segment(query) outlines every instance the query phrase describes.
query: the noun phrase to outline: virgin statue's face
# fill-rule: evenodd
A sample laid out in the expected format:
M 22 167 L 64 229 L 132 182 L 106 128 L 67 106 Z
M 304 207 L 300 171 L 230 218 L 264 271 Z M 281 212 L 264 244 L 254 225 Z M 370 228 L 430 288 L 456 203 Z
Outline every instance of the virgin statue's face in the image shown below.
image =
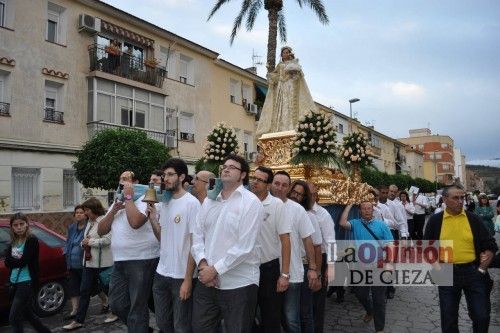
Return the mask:
M 291 59 L 291 51 L 287 48 L 285 48 L 281 53 L 281 55 L 282 61 L 286 61 Z

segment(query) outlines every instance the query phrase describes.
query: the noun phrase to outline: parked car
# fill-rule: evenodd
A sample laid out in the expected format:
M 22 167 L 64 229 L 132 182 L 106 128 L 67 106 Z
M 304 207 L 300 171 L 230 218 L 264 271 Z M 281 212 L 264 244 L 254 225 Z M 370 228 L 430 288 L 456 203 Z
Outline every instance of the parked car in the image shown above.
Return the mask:
M 66 289 L 67 269 L 65 258 L 63 253 L 66 239 L 62 236 L 44 226 L 43 224 L 35 222 L 30 222 L 31 231 L 39 240 L 39 286 L 36 291 L 33 303 L 34 311 L 41 317 L 52 315 L 60 311 L 64 306 L 66 301 L 67 295 Z M 9 276 L 9 270 L 5 265 L 5 252 L 10 242 L 10 227 L 8 219 L 0 219 L 0 311 L 7 311 L 10 307 L 10 303 L 5 286 Z

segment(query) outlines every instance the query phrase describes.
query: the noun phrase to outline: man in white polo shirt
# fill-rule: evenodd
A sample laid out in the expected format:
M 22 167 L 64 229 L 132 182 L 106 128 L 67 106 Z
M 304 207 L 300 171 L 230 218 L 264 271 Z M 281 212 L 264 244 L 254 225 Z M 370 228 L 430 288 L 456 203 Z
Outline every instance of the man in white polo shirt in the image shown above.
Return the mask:
M 160 259 L 154 279 L 153 292 L 156 322 L 162 332 L 180 332 L 184 333 L 191 332 L 193 275 L 195 264 L 190 252 L 192 237 L 196 217 L 201 205 L 197 199 L 183 188 L 182 183 L 188 174 L 188 167 L 182 159 L 172 158 L 166 162 L 163 168 L 163 177 L 166 191 L 172 191 L 172 198 L 167 202 L 161 202 L 155 205 L 149 205 L 148 209 L 150 222 L 156 237 L 160 242 Z
M 148 303 L 155 270 L 158 262 L 159 252 L 159 243 L 154 234 L 146 215 L 147 204 L 142 202 L 143 196 L 134 193 L 133 184 L 138 182 L 132 171 L 124 171 L 120 177 L 120 183 L 123 187 L 123 202 L 117 201 L 110 207 L 107 214 L 98 224 L 98 234 L 103 235 L 111 232 L 111 249 L 113 254 L 114 266 L 110 281 L 109 294 L 111 311 L 118 316 L 127 326 L 129 332 L 140 333 L 145 333 L 149 331 L 149 314 Z
M 314 252 L 314 248 L 311 236 L 315 231 L 310 219 L 305 210 L 302 206 L 294 201 L 287 198 L 291 184 L 291 180 L 289 174 L 284 171 L 279 171 L 275 173 L 271 189 L 272 194 L 282 200 L 285 205 L 285 215 L 284 219 L 291 221 L 292 227 L 292 231 L 290 234 L 291 246 L 290 269 L 290 275 L 289 286 L 285 296 L 283 310 L 286 321 L 286 332 L 301 332 L 300 309 L 300 304 L 301 286 L 304 280 L 304 266 L 301 258 L 306 254 L 309 264 L 307 275 L 309 283 L 309 287 L 312 288 L 318 283 L 318 276 Z
M 258 304 L 260 309 L 261 321 L 259 331 L 269 333 L 280 332 L 281 326 L 281 311 L 275 310 L 282 308 L 284 292 L 288 289 L 289 280 L 290 276 L 289 272 L 290 260 L 290 243 L 291 221 L 283 218 L 284 203 L 279 199 L 268 193 L 274 177 L 272 169 L 262 166 L 258 166 L 250 180 L 250 189 L 261 201 L 264 207 L 264 218 L 261 224 L 261 228 L 259 236 L 260 254 L 260 278 L 258 298 Z M 281 259 L 281 270 L 280 267 L 280 257 Z
M 245 159 L 236 155 L 228 155 L 222 166 L 221 180 L 223 185 L 222 190 L 214 200 L 208 198 L 204 200 L 198 215 L 193 236 L 192 255 L 199 269 L 199 282 L 194 290 L 193 319 L 193 332 L 214 332 L 219 324 L 222 317 L 226 332 L 251 332 L 252 326 L 255 316 L 259 278 L 259 269 L 258 236 L 263 215 L 263 206 L 259 199 L 242 185 L 248 184 L 249 166 Z

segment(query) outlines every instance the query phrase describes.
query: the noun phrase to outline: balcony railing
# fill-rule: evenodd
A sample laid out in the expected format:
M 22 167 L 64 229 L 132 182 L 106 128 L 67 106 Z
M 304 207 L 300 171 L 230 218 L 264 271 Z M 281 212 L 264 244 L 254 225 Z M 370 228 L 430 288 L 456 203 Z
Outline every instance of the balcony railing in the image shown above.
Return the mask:
M 155 140 L 169 147 L 174 147 L 175 143 L 176 130 L 168 130 L 164 132 L 157 131 L 153 130 L 149 130 L 136 127 L 132 127 L 116 124 L 99 121 L 87 122 L 87 126 L 89 137 L 95 136 L 99 131 L 110 128 L 116 129 L 120 128 L 131 129 L 139 130 L 145 132 L 148 138 Z
M 46 108 L 44 109 L 45 113 L 44 120 L 49 122 L 53 122 L 57 123 L 64 124 L 63 114 L 65 114 L 63 112 L 54 110 L 55 109 L 50 108 Z
M 90 61 L 90 71 L 100 71 L 112 74 L 147 84 L 162 88 L 163 82 L 166 76 L 166 72 L 165 68 L 158 66 L 145 65 L 144 59 L 140 58 L 118 50 L 111 49 L 102 45 L 94 44 L 88 46 Z
M 1 102 L 0 103 L 0 116 L 10 116 L 10 105 L 9 103 Z

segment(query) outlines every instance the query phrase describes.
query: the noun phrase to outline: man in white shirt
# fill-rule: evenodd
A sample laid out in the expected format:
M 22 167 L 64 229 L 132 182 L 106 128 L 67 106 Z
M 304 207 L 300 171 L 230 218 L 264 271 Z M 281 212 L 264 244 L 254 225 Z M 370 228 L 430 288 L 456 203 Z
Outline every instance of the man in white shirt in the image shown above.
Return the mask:
M 316 217 L 312 210 L 311 211 L 313 203 L 308 184 L 302 180 L 295 180 L 292 184 L 288 196 L 288 198 L 300 204 L 305 209 L 314 229 L 314 233 L 311 235 L 314 251 L 314 261 L 318 277 L 313 286 L 309 286 L 309 282 L 306 274 L 304 274 L 304 282 L 301 287 L 300 304 L 300 310 L 301 332 L 314 332 L 313 299 L 313 291 L 318 291 L 321 287 L 321 273 L 322 257 L 321 253 L 322 237 L 320 228 Z M 303 256 L 303 263 L 305 272 L 309 271 L 309 265 L 310 261 Z
M 307 275 L 309 283 L 309 287 L 312 288 L 319 284 L 317 266 L 316 267 L 313 242 L 311 236 L 315 231 L 311 221 L 303 207 L 287 197 L 291 184 L 291 180 L 289 174 L 284 171 L 279 171 L 275 173 L 271 189 L 272 194 L 282 200 L 285 205 L 285 219 L 291 221 L 292 229 L 290 236 L 291 244 L 290 273 L 289 286 L 284 299 L 283 310 L 286 321 L 286 332 L 301 332 L 300 309 L 300 304 L 301 286 L 304 280 L 304 268 L 302 258 L 306 254 L 310 264 L 307 271 Z
M 202 204 L 204 200 L 207 196 L 207 192 L 209 188 L 210 181 L 216 178 L 212 172 L 204 170 L 200 170 L 195 176 L 191 182 L 193 186 L 192 193 L 199 201 Z
M 417 197 L 413 196 L 413 203 L 415 208 L 414 221 L 414 234 L 411 238 L 415 240 L 419 240 L 423 239 L 423 231 L 425 223 L 426 212 L 425 210 L 429 207 L 429 203 L 427 197 L 419 192 Z
M 328 276 L 328 259 L 335 262 L 335 250 L 332 248 L 335 243 L 335 234 L 333 218 L 327 210 L 318 204 L 318 190 L 315 184 L 308 182 L 309 189 L 310 189 L 313 206 L 311 210 L 316 217 L 321 231 L 322 239 L 321 252 L 322 256 L 321 273 L 321 289 L 313 293 L 313 304 L 314 326 L 314 332 L 323 332 L 324 322 L 324 314 L 326 298 L 326 293 L 329 279 L 333 279 L 335 276 Z
M 258 244 L 258 236 L 263 215 L 263 205 L 257 197 L 242 186 L 248 183 L 249 171 L 249 166 L 245 159 L 236 155 L 228 155 L 222 165 L 221 180 L 223 185 L 222 190 L 214 200 L 206 198 L 203 203 L 198 215 L 193 236 L 193 243 L 191 251 L 199 270 L 199 282 L 194 290 L 193 317 L 193 332 L 214 332 L 222 317 L 226 332 L 250 332 L 254 321 L 259 281 L 259 268 L 260 264 Z
M 264 218 L 261 224 L 261 228 L 259 236 L 260 254 L 260 277 L 258 299 L 261 317 L 259 332 L 267 332 L 269 333 L 280 332 L 281 328 L 281 311 L 276 310 L 282 308 L 284 292 L 288 289 L 290 274 L 290 256 L 291 250 L 290 243 L 291 221 L 284 218 L 284 203 L 278 198 L 272 196 L 269 192 L 274 176 L 271 169 L 263 166 L 259 166 L 250 178 L 250 189 L 261 201 L 264 207 Z M 281 259 L 281 270 L 280 267 L 280 257 Z
M 108 212 L 98 225 L 98 234 L 102 236 L 111 231 L 111 247 L 114 263 L 114 267 L 111 276 L 109 291 L 110 306 L 113 313 L 117 315 L 127 326 L 129 332 L 146 333 L 149 329 L 149 314 L 148 303 L 155 270 L 158 262 L 159 252 L 159 243 L 153 233 L 152 227 L 147 221 L 146 210 L 148 205 L 141 200 L 145 197 L 134 193 L 133 184 L 138 182 L 132 171 L 124 171 L 120 177 L 120 183 L 123 187 L 123 202 L 117 201 L 109 208 Z
M 150 222 L 156 237 L 160 242 L 160 259 L 153 282 L 153 292 L 156 322 L 162 332 L 191 332 L 193 275 L 195 267 L 194 261 L 190 253 L 192 234 L 197 214 L 201 205 L 197 199 L 183 188 L 182 182 L 188 174 L 188 167 L 182 159 L 172 158 L 163 167 L 163 177 L 166 191 L 172 191 L 172 198 L 167 202 L 161 202 L 155 205 L 148 205 L 148 213 Z

